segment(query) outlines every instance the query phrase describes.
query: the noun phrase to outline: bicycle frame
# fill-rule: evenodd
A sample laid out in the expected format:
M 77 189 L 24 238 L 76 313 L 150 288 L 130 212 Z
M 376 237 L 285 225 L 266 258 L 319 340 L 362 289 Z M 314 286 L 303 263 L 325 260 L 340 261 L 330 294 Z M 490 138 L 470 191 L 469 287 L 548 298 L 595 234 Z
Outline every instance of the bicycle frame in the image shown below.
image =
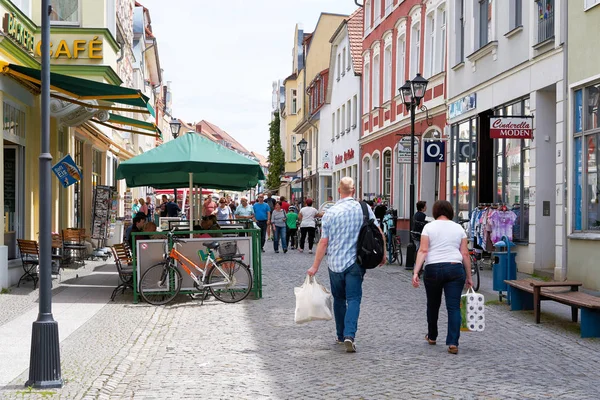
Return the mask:
M 190 260 L 176 249 L 177 242 L 176 244 L 175 242 L 169 254 L 170 261 L 176 260 L 183 269 L 195 282 L 200 287 L 221 286 L 225 286 L 231 282 L 231 281 L 228 275 L 213 259 L 210 252 L 208 254 L 203 268 Z M 211 284 L 203 284 L 208 270 L 209 263 L 221 273 L 225 279 L 224 281 Z M 192 272 L 192 268 L 193 268 L 202 273 L 201 279 Z

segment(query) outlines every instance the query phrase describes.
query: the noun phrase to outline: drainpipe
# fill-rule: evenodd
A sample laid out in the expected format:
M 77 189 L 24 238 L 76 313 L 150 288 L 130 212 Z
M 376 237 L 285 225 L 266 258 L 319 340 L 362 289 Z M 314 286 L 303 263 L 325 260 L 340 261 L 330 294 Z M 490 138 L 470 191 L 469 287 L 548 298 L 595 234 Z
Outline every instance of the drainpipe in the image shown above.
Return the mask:
M 563 156 L 566 161 L 563 166 L 563 184 L 565 185 L 563 189 L 563 247 L 561 273 L 561 279 L 566 280 L 568 271 L 567 267 L 568 257 L 568 239 L 569 227 L 568 218 L 569 214 L 568 209 L 568 199 L 569 195 L 568 184 L 569 180 L 568 169 L 570 149 L 570 140 L 565 140 L 564 150 L 566 152 Z M 563 54 L 564 91 L 563 100 L 563 119 L 569 115 L 569 106 L 570 92 L 568 84 L 568 8 L 567 1 L 563 1 L 563 8 L 564 33 Z M 567 131 L 562 137 L 569 138 L 570 125 L 567 123 L 563 123 L 563 129 Z

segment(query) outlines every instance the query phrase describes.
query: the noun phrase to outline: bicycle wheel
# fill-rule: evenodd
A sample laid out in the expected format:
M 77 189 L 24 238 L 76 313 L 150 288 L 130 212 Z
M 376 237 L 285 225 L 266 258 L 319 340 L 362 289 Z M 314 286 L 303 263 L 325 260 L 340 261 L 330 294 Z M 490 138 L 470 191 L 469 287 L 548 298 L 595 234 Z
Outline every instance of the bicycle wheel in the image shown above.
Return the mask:
M 473 254 L 470 256 L 471 260 L 471 269 L 473 285 L 473 289 L 474 291 L 478 291 L 480 286 L 480 270 L 478 266 L 478 261 Z
M 389 242 L 390 250 L 389 252 L 388 250 L 388 264 L 392 264 L 396 261 L 397 253 L 396 243 L 394 239 L 392 239 L 390 244 Z
M 147 303 L 155 305 L 161 305 L 166 304 L 175 298 L 181 289 L 182 277 L 180 271 L 176 268 L 167 264 L 165 261 L 154 265 L 144 272 L 141 278 L 139 288 L 141 296 Z
M 249 269 L 245 264 L 238 260 L 221 260 L 216 263 L 227 275 L 229 282 L 226 282 L 225 277 L 218 268 L 212 267 L 207 276 L 207 281 L 210 291 L 214 297 L 221 301 L 228 303 L 233 303 L 241 301 L 249 295 L 252 287 L 252 276 Z
M 397 261 L 399 266 L 402 266 L 403 264 L 403 255 L 402 250 L 401 243 L 398 237 L 396 237 L 394 241 L 395 241 L 396 245 L 396 252 L 397 250 L 396 259 Z
M 315 234 L 314 241 L 315 244 L 319 242 L 321 234 L 321 229 L 318 225 L 315 230 Z

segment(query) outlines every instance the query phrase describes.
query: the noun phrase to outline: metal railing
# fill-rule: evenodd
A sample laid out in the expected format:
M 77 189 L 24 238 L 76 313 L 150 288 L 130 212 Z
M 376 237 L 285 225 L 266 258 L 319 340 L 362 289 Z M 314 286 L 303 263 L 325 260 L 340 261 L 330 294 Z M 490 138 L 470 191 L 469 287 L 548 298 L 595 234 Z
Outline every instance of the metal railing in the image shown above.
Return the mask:
M 537 44 L 541 43 L 553 37 L 554 37 L 554 13 L 555 12 L 551 11 L 538 20 L 538 29 Z

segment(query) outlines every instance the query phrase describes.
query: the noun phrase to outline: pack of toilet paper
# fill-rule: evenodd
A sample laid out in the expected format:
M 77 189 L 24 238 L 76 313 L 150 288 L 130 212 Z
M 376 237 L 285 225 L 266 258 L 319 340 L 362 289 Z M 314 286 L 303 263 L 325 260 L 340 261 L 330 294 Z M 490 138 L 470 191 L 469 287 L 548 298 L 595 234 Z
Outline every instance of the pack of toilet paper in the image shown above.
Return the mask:
M 471 287 L 466 294 L 462 295 L 462 302 L 465 308 L 463 315 L 464 320 L 463 323 L 469 331 L 482 332 L 485 328 L 485 304 L 483 295 L 475 292 Z

